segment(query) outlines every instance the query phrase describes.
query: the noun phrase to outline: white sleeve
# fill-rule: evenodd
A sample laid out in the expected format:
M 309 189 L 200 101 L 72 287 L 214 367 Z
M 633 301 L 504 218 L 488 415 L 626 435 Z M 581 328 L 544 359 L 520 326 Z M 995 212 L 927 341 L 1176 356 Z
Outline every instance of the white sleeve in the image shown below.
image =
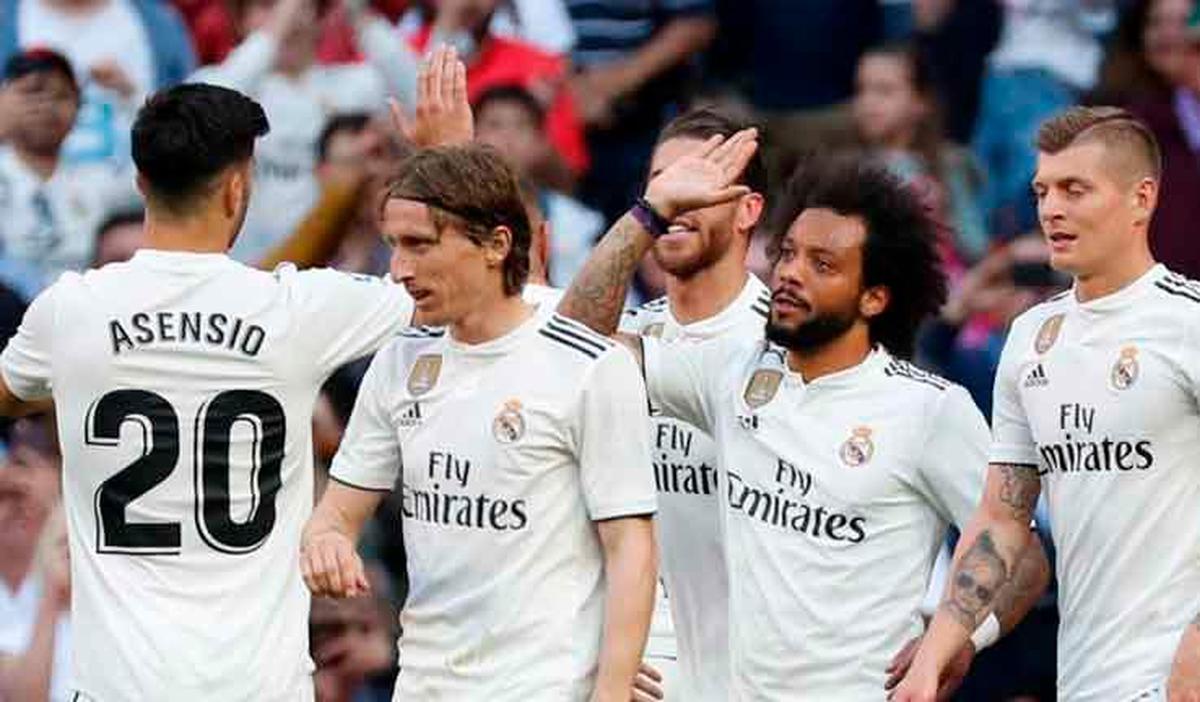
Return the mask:
M 328 269 L 297 271 L 289 264 L 281 264 L 275 274 L 291 285 L 298 315 L 299 333 L 296 341 L 305 358 L 313 360 L 320 374 L 328 374 L 343 364 L 374 352 L 411 322 L 413 311 L 412 299 L 403 287 L 386 278 L 350 274 Z
M 253 33 L 231 52 L 225 60 L 219 64 L 204 67 L 195 72 L 190 79 L 191 82 L 205 82 L 237 90 L 244 93 L 253 94 L 258 82 L 270 73 L 275 61 L 278 42 L 269 32 L 259 31 Z
M 990 437 L 985 419 L 966 390 L 959 386 L 953 385 L 945 390 L 935 416 L 930 419 L 930 430 L 923 446 L 916 486 L 946 520 L 954 523 L 961 529 L 965 527 L 982 499 L 987 465 L 987 454 Z
M 989 458 L 990 462 L 1029 465 L 1039 465 L 1037 446 L 1031 432 L 1026 412 L 1020 398 L 1018 385 L 1020 370 L 1018 360 L 1019 348 L 1024 348 L 1028 341 L 1023 334 L 1010 333 L 1002 352 L 993 390 L 992 441 Z
M 395 428 L 392 424 L 386 400 L 392 386 L 389 369 L 394 365 L 394 355 L 385 350 L 374 358 L 363 378 L 345 434 L 331 465 L 330 476 L 336 481 L 361 489 L 391 491 L 401 469 L 401 451 Z
M 55 284 L 37 296 L 26 310 L 16 334 L 9 341 L 0 358 L 0 372 L 7 387 L 19 400 L 30 401 L 45 398 L 51 394 L 53 333 L 56 310 L 55 298 L 60 284 Z
M 584 382 L 578 424 L 574 430 L 584 499 L 591 519 L 598 520 L 653 514 L 656 510 L 656 488 L 653 477 L 646 395 L 636 363 L 627 348 L 619 345 L 599 358 Z
M 711 368 L 713 372 L 718 372 L 719 366 L 709 366 L 707 362 L 713 355 L 714 345 L 720 340 L 712 340 L 699 343 L 682 341 L 678 342 L 665 342 L 655 337 L 642 337 L 646 386 L 652 406 L 666 416 L 687 422 L 707 433 L 712 434 L 713 424 L 708 395 L 705 368 Z

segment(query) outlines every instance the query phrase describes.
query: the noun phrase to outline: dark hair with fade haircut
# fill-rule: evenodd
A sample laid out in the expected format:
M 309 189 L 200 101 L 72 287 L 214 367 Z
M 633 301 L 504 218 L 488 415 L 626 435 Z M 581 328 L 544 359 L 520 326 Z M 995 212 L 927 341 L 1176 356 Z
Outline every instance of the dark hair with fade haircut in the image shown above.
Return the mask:
M 809 160 L 798 169 L 778 197 L 768 225 L 773 233 L 770 256 L 777 263 L 781 241 L 800 214 L 807 209 L 829 209 L 840 215 L 861 218 L 866 234 L 862 250 L 862 284 L 864 289 L 877 286 L 887 287 L 890 294 L 885 311 L 867 321 L 872 342 L 880 344 L 895 356 L 907 359 L 912 357 L 918 330 L 923 321 L 941 308 L 947 298 L 947 281 L 938 247 L 937 226 L 926 205 L 911 188 L 884 167 L 852 157 L 827 157 Z
M 317 143 L 317 156 L 319 162 L 325 162 L 328 156 L 329 147 L 334 137 L 345 132 L 357 134 L 363 131 L 370 124 L 371 116 L 365 112 L 348 112 L 336 114 L 326 121 L 320 133 Z
M 201 83 L 178 85 L 152 95 L 139 111 L 132 129 L 132 155 L 138 171 L 147 185 L 149 197 L 176 214 L 186 211 L 219 173 L 232 165 L 252 158 L 255 140 L 269 132 L 269 124 L 261 106 L 257 102 L 234 90 Z
M 530 91 L 516 84 L 501 84 L 485 90 L 474 102 L 472 108 L 474 113 L 478 118 L 489 106 L 500 103 L 508 103 L 515 104 L 525 111 L 527 115 L 539 130 L 544 128 L 546 117 L 546 109 Z
M 1074 106 L 1044 121 L 1039 128 L 1036 139 L 1036 145 L 1039 151 L 1049 154 L 1056 154 L 1076 144 L 1094 141 L 1116 150 L 1122 150 L 1134 157 L 1145 170 L 1145 175 L 1160 181 L 1162 173 L 1162 156 L 1157 140 L 1147 126 L 1126 110 L 1109 106 Z
M 511 296 L 521 293 L 529 274 L 529 257 L 532 235 L 530 222 L 520 190 L 518 178 L 496 149 L 480 143 L 420 150 L 407 158 L 389 186 L 384 203 L 390 199 L 404 199 L 422 203 L 428 207 L 435 227 L 440 233 L 447 225 L 458 224 L 471 241 L 481 246 L 491 240 L 497 227 L 506 226 L 512 233 L 511 247 L 503 263 L 503 285 L 505 294 Z
M 712 106 L 700 106 L 683 113 L 671 120 L 660 133 L 657 143 L 660 144 L 671 139 L 681 138 L 694 139 L 703 141 L 717 135 L 727 138 L 744 129 L 755 127 L 749 120 L 740 118 L 725 110 Z M 762 156 L 763 149 L 761 145 L 762 133 L 759 134 L 760 146 L 751 158 L 737 182 L 747 186 L 754 192 L 765 195 L 769 192 L 769 186 L 767 172 Z

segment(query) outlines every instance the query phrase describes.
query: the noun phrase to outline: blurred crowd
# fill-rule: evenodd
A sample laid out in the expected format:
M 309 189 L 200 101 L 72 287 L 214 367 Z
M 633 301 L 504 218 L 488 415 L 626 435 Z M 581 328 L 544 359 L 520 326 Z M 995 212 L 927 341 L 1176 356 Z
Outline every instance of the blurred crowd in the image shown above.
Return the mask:
M 232 255 L 249 264 L 269 266 L 282 259 L 370 274 L 387 274 L 388 254 L 376 231 L 379 198 L 388 176 L 411 148 L 403 136 L 426 50 L 449 43 L 465 61 L 478 138 L 502 151 L 524 180 L 531 210 L 549 236 L 545 275 L 551 285 L 566 286 L 599 236 L 641 193 L 658 130 L 686 106 L 708 103 L 750 117 L 761 127 L 771 177 L 777 183 L 816 150 L 847 150 L 878 160 L 913 184 L 941 225 L 943 258 L 954 282 L 950 302 L 922 336 L 918 362 L 966 386 L 985 413 L 990 413 L 992 380 L 1009 321 L 1068 282 L 1049 268 L 1029 184 L 1036 159 L 1032 138 L 1040 121 L 1073 103 L 1124 105 L 1151 126 L 1163 149 L 1165 176 L 1151 239 L 1157 258 L 1181 274 L 1200 278 L 1200 245 L 1188 227 L 1200 219 L 1200 11 L 1193 0 L 171 0 L 0 0 L 0 340 L 11 336 L 29 300 L 60 273 L 125 260 L 142 244 L 142 214 L 131 165 L 129 128 L 147 94 L 180 81 L 204 81 L 236 88 L 264 104 L 272 130 L 258 145 L 252 207 Z M 0 486 L 0 700 L 56 699 L 66 687 L 69 586 L 56 507 L 58 458 L 52 423 L 43 418 L 5 425 Z M 320 700 L 387 700 L 395 667 L 396 609 L 404 596 L 404 557 L 394 503 L 381 509 L 366 549 L 371 559 L 375 599 L 314 602 L 310 628 Z M 959 697 L 974 700 L 1053 699 L 1055 617 L 1052 596 L 1011 637 L 981 656 Z M 326 464 L 339 443 L 365 363 L 356 364 L 331 379 L 314 418 L 320 462 Z M 662 294 L 662 273 L 648 260 L 638 276 L 640 298 Z M 754 269 L 766 279 L 764 235 L 752 252 Z

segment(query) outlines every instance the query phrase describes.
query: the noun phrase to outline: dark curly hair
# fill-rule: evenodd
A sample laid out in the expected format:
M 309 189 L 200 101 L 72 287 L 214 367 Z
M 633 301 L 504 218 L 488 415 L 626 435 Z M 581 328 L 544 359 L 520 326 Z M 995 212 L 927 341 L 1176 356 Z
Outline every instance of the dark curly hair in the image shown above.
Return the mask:
M 947 282 L 937 244 L 936 227 L 925 203 L 897 177 L 884 168 L 858 159 L 841 157 L 813 159 L 799 167 L 777 199 L 767 225 L 772 234 L 771 257 L 777 262 L 780 243 L 795 220 L 806 209 L 829 209 L 843 216 L 859 217 L 867 230 L 863 247 L 862 288 L 882 286 L 890 291 L 889 303 L 882 313 L 868 320 L 871 339 L 899 358 L 911 358 L 918 329 L 925 319 L 938 311 L 947 298 Z

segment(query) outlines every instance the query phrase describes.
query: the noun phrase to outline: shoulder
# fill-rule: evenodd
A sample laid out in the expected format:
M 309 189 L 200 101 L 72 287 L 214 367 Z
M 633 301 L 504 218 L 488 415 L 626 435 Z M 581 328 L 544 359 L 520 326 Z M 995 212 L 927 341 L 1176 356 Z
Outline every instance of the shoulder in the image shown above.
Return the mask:
M 911 362 L 891 356 L 884 365 L 882 371 L 884 376 L 909 391 L 915 391 L 926 395 L 933 399 L 937 399 L 957 385 L 937 374 L 919 367 Z
M 618 349 L 616 342 L 609 338 L 595 332 L 581 323 L 558 314 L 552 314 L 539 324 L 537 331 L 540 343 L 551 351 L 555 357 L 565 359 L 572 363 L 586 368 L 592 366 L 602 358 Z
M 1200 282 L 1169 270 L 1165 270 L 1161 275 L 1156 276 L 1153 285 L 1160 301 L 1171 304 L 1186 311 L 1189 315 L 1200 311 Z
M 625 333 L 640 335 L 650 333 L 652 325 L 664 323 L 669 306 L 668 299 L 664 296 L 636 307 L 628 308 L 623 312 L 620 321 L 620 330 Z

